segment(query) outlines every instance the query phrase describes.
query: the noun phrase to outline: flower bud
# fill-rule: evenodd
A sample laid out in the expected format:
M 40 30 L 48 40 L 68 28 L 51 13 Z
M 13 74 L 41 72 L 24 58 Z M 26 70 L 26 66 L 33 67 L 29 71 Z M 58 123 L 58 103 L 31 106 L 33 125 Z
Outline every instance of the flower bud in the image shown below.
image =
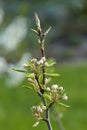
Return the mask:
M 67 93 L 65 93 L 62 98 L 65 100 L 69 99 L 67 98 L 69 97 L 65 94 Z
M 33 81 L 32 78 L 28 78 L 28 81 L 32 83 L 34 83 L 34 79 Z
M 41 107 L 39 105 L 37 108 L 38 112 L 42 113 L 43 111 Z
M 46 106 L 43 106 L 42 109 L 45 110 L 46 110 Z
M 50 88 L 48 87 L 45 89 L 48 91 L 50 91 Z
M 37 63 L 38 65 L 43 64 L 46 60 L 45 56 L 44 58 L 43 56 Z
M 25 63 L 24 62 L 23 67 L 27 68 L 29 66 L 27 65 L 29 64 Z
M 59 85 L 55 84 L 54 85 L 53 84 L 51 88 L 56 90 L 57 88 L 58 90 L 58 86 Z
M 63 87 L 61 85 L 59 89 L 62 91 L 63 89 Z

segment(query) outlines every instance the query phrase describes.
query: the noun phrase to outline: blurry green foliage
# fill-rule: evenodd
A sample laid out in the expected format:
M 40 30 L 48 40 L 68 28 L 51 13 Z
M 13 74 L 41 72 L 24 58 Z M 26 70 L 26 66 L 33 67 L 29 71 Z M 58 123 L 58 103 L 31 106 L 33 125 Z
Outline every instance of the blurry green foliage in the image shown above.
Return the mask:
M 63 123 L 65 127 L 65 129 L 70 130 L 76 129 L 77 130 L 86 130 L 87 128 L 86 122 L 87 120 L 87 93 L 87 79 L 86 81 L 87 73 L 87 64 L 80 64 L 82 65 L 72 66 L 67 65 L 63 66 L 60 66 L 56 67 L 56 71 L 61 74 L 60 77 L 56 78 L 56 76 L 52 82 L 54 83 L 55 82 L 64 86 L 66 90 L 69 97 L 68 103 L 71 107 L 66 110 L 63 107 L 62 109 L 64 112 Z M 17 130 L 25 130 L 29 129 L 33 130 L 32 126 L 34 121 L 34 118 L 31 113 L 30 109 L 34 103 L 36 105 L 40 100 L 36 94 L 30 89 L 29 90 L 29 91 L 25 89 L 22 85 L 28 84 L 27 81 L 24 81 L 19 87 L 17 86 L 13 88 L 8 88 L 7 84 L 5 84 L 5 78 L 1 78 L 0 81 L 0 129 L 3 130 L 12 130 L 10 129 Z M 39 128 L 34 128 L 37 130 L 42 129 L 46 129 L 46 127 L 44 123 L 42 123 L 37 127 Z M 52 119 L 53 130 L 54 129 L 58 129 L 57 126 L 54 121 L 54 117 L 51 113 Z

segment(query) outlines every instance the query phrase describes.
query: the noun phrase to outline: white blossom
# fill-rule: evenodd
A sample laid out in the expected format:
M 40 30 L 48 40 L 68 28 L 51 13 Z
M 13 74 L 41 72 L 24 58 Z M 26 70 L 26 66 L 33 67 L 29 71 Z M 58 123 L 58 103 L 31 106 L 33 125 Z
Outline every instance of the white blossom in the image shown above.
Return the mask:
M 58 85 L 57 84 L 53 84 L 51 88 L 56 90 L 57 88 L 58 90 Z
M 31 59 L 31 62 L 36 62 L 37 60 L 38 59 L 35 58 Z
M 25 67 L 28 67 L 28 65 L 29 64 L 25 63 L 24 62 L 23 67 L 27 68 Z
M 46 106 L 43 106 L 42 109 L 45 110 L 46 110 Z
M 66 100 L 68 99 L 68 95 L 67 97 L 66 92 L 63 96 L 63 99 Z
M 39 105 L 37 108 L 38 112 L 42 113 L 43 111 L 41 107 Z
M 45 56 L 44 58 L 43 56 L 38 62 L 38 64 L 43 64 L 46 60 Z
M 61 92 L 63 89 L 63 87 L 61 85 L 60 88 Z
M 50 88 L 48 87 L 45 89 L 48 91 L 50 91 Z

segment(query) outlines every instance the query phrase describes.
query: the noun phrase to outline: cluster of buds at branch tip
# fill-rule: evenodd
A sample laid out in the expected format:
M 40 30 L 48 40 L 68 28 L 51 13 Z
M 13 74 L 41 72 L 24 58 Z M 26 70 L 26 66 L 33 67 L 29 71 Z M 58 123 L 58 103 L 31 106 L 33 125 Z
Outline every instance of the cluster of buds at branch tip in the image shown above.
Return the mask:
M 42 32 L 40 22 L 40 20 L 36 12 L 35 15 L 35 19 L 38 31 L 40 34 Z
M 40 45 L 43 41 L 44 43 L 44 37 L 48 34 L 51 29 L 51 27 L 49 27 L 43 34 L 42 30 L 39 17 L 38 16 L 36 12 L 35 14 L 35 19 L 37 27 L 37 30 L 31 29 L 32 31 L 36 33 L 39 37 L 39 40 L 38 41 Z
M 46 90 L 50 95 L 51 96 L 51 100 L 52 102 L 56 102 L 62 99 L 65 100 L 69 99 L 68 98 L 66 94 L 65 92 L 64 94 L 64 90 L 62 86 L 59 87 L 57 84 L 53 84 L 51 87 L 47 87 Z
M 33 106 L 32 109 L 34 117 L 35 117 L 39 120 L 44 119 L 42 117 L 43 113 L 43 109 L 39 106 Z

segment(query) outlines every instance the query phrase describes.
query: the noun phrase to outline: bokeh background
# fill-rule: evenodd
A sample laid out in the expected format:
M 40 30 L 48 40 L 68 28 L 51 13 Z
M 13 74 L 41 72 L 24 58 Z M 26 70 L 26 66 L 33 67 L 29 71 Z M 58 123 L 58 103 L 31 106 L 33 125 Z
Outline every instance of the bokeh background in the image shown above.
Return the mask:
M 69 98 L 66 104 L 72 106 L 68 109 L 60 108 L 63 112 L 61 119 L 66 130 L 87 130 L 87 59 L 87 4 L 87 0 L 0 0 L 0 130 L 34 130 L 47 129 L 45 124 L 41 123 L 37 128 L 33 128 L 32 126 L 35 121 L 34 117 L 32 115 L 31 109 L 32 105 L 38 104 L 40 100 L 35 93 L 31 90 L 27 90 L 22 86 L 28 84 L 26 80 L 24 79 L 24 75 L 16 72 L 13 72 L 12 69 L 14 66 L 21 69 L 26 61 L 34 57 L 40 58 L 40 53 L 39 46 L 37 43 L 37 38 L 31 30 L 31 28 L 36 28 L 34 18 L 34 13 L 37 12 L 41 20 L 41 24 L 44 31 L 52 25 L 52 29 L 48 35 L 46 39 L 46 52 L 47 58 L 52 57 L 56 59 L 57 63 L 56 68 L 56 72 L 60 73 L 61 76 L 56 79 L 53 79 L 52 83 L 57 83 L 65 88 Z M 57 130 L 58 128 L 53 115 L 51 112 L 51 117 L 53 129 Z

